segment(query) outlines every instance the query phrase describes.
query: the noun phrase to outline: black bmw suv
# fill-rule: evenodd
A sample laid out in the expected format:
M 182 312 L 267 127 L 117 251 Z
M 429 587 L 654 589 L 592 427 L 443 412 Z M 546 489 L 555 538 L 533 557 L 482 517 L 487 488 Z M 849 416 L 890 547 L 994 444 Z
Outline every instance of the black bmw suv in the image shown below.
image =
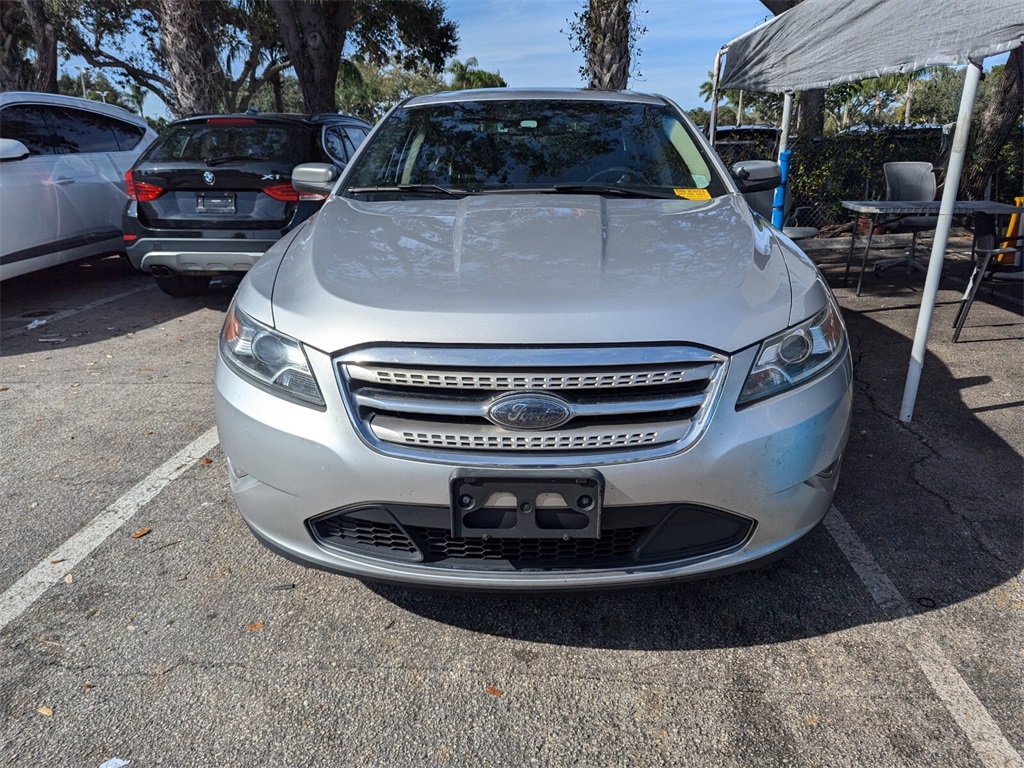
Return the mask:
M 135 269 L 152 272 L 160 289 L 173 296 L 192 296 L 204 292 L 213 276 L 245 273 L 275 241 L 314 213 L 321 205 L 325 196 L 297 192 L 290 183 L 292 168 L 303 162 L 331 162 L 343 168 L 371 126 L 358 118 L 337 114 L 322 114 L 311 116 L 273 114 L 197 115 L 172 122 L 126 174 L 128 201 L 123 217 L 124 246 Z

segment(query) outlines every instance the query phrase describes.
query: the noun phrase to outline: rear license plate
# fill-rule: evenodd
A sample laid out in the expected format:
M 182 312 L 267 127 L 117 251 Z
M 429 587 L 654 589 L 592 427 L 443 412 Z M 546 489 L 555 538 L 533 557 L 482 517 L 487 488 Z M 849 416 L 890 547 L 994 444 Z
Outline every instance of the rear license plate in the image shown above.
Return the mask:
M 458 469 L 450 477 L 450 496 L 453 537 L 493 538 L 599 539 L 604 489 L 604 477 L 594 469 L 563 470 L 551 475 L 530 471 L 499 471 Z
M 211 213 L 222 214 L 226 213 L 233 214 L 236 212 L 234 195 L 201 195 L 197 195 L 196 208 L 196 213 Z

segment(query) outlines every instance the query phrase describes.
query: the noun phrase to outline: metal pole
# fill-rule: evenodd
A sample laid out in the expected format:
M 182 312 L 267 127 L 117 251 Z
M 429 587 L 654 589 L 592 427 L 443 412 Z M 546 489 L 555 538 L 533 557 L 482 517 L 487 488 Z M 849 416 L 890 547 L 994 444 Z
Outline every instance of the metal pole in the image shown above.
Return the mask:
M 780 137 L 778 161 L 780 167 L 781 179 L 780 186 L 776 188 L 773 199 L 772 224 L 781 230 L 785 223 L 785 203 L 788 184 L 789 166 L 791 153 L 788 149 L 788 139 L 793 97 L 792 93 L 785 93 L 784 98 L 782 125 L 782 132 Z
M 87 98 L 87 94 L 84 77 L 84 73 L 89 69 L 77 66 L 73 67 L 80 72 L 80 79 L 82 90 L 82 97 L 83 99 Z
M 779 150 L 779 158 L 781 159 L 782 154 L 788 147 L 791 119 L 792 115 L 793 95 L 792 91 L 784 93 L 784 100 L 782 120 Z
M 711 114 L 709 130 L 709 142 L 713 148 L 715 143 L 718 118 L 719 86 L 719 80 L 721 69 L 721 63 L 722 57 L 727 50 L 727 46 L 722 46 L 716 54 L 714 62 L 712 77 L 712 99 Z
M 957 194 L 969 133 L 973 107 L 982 72 L 981 64 L 972 61 L 968 66 L 944 186 L 916 330 L 900 414 L 900 421 L 911 422 L 926 352 L 929 330 L 938 291 L 944 257 L 952 222 L 952 213 Z

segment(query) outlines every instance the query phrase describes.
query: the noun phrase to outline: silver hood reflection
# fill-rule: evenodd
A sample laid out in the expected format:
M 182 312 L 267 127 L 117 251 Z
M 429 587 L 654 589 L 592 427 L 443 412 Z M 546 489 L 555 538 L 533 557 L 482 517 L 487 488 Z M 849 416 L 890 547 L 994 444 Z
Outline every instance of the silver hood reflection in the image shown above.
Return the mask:
M 418 199 L 369 203 L 333 197 L 286 250 L 273 289 L 273 322 L 279 330 L 326 352 L 378 342 L 495 345 L 685 342 L 731 352 L 757 342 L 790 324 L 792 301 L 790 279 L 781 244 L 760 221 L 755 221 L 738 194 L 703 202 L 639 199 L 609 199 L 594 195 L 498 194 L 453 199 Z

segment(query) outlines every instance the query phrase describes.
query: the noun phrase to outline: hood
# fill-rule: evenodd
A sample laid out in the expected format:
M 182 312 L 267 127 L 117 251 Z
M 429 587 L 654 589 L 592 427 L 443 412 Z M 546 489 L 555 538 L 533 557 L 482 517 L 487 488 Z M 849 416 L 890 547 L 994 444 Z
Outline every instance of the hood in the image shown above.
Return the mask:
M 594 195 L 508 194 L 370 203 L 333 197 L 286 250 L 273 289 L 273 322 L 278 329 L 326 352 L 380 342 L 497 345 L 608 344 L 658 342 L 692 343 L 731 353 L 758 341 L 790 324 L 791 290 L 786 261 L 778 241 L 736 194 L 705 202 L 679 200 L 609 199 Z

